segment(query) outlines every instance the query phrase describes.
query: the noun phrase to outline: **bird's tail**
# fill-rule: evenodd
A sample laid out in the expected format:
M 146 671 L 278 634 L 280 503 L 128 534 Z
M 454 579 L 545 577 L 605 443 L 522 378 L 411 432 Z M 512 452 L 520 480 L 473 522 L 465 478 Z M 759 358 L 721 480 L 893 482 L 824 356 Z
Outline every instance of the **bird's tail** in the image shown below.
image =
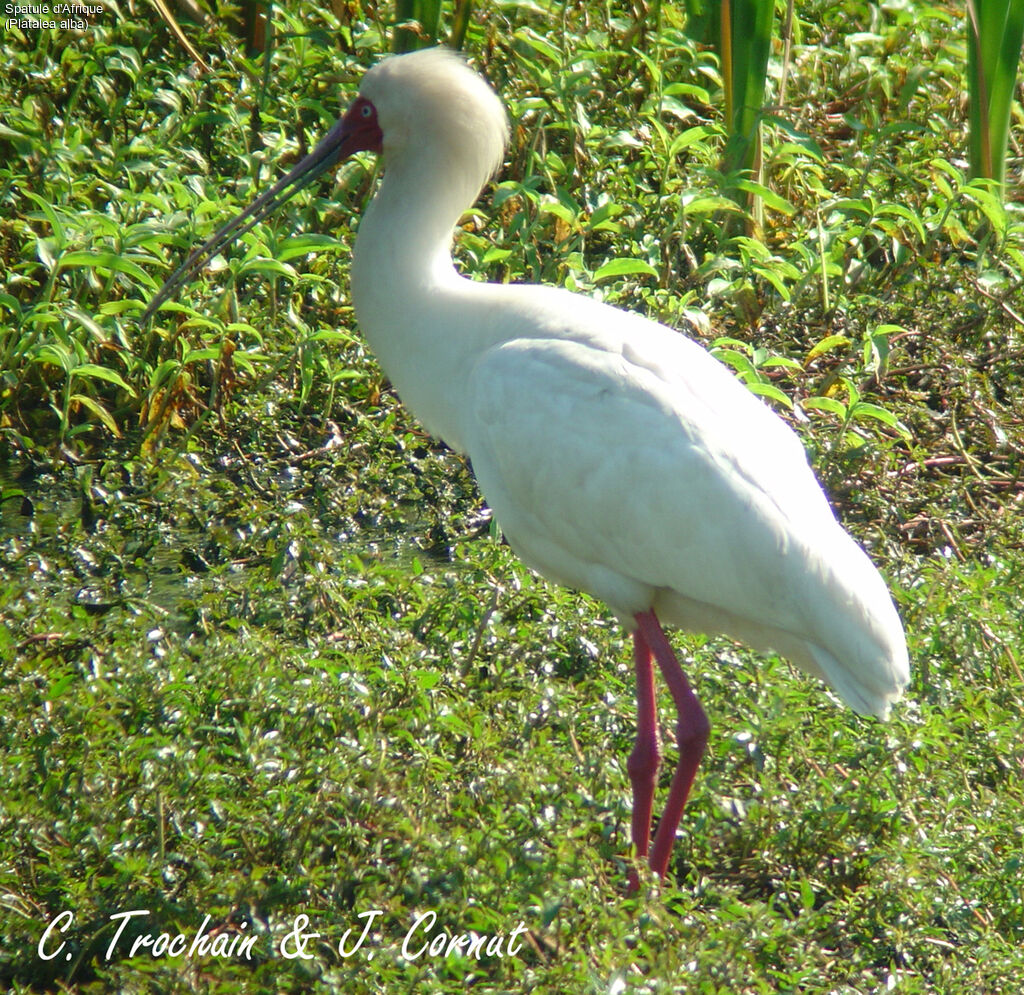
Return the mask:
M 860 714 L 877 716 L 881 720 L 887 719 L 892 705 L 900 699 L 909 680 L 909 671 L 905 646 L 901 642 L 888 656 L 880 654 L 872 659 L 863 661 L 855 667 L 842 663 L 829 651 L 817 645 L 807 644 L 807 650 L 821 676 L 843 699 L 848 705 Z

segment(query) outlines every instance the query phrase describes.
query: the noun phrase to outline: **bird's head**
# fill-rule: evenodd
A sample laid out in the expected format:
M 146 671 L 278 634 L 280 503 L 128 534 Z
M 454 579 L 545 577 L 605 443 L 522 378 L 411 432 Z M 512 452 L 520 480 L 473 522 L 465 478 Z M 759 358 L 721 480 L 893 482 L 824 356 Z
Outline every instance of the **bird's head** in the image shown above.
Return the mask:
M 489 85 L 453 51 L 435 48 L 387 58 L 368 72 L 353 103 L 317 146 L 275 185 L 224 226 L 173 273 L 150 302 L 139 321 L 146 323 L 200 268 L 332 166 L 361 150 L 382 153 L 386 169 L 391 165 L 416 170 L 430 161 L 435 169 L 442 169 L 465 187 L 472 199 L 501 163 L 509 128 L 502 103 Z
M 467 65 L 463 58 L 449 49 L 432 48 L 386 59 L 367 72 L 360 87 L 359 96 L 346 116 L 365 114 L 364 106 L 369 105 L 380 128 L 385 170 L 405 164 L 422 174 L 425 163 L 446 167 L 446 183 L 456 176 L 472 187 L 472 198 L 501 165 L 508 136 L 508 121 L 502 103 L 487 82 Z

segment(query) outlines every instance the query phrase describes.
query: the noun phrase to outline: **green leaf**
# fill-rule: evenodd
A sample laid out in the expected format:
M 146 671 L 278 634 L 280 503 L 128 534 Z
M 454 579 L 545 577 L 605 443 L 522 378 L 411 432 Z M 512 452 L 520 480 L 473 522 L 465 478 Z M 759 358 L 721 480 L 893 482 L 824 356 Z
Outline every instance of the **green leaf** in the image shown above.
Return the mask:
M 851 344 L 851 340 L 847 336 L 839 334 L 833 334 L 826 337 L 814 345 L 808 353 L 805 359 L 805 366 L 814 360 L 825 353 L 838 349 L 845 348 Z
M 289 237 L 279 244 L 276 254 L 279 261 L 284 262 L 301 255 L 323 251 L 340 251 L 346 248 L 343 242 L 332 236 L 321 234 L 312 233 Z
M 637 274 L 651 276 L 656 278 L 660 275 L 651 265 L 641 260 L 620 258 L 611 260 L 600 267 L 594 275 L 595 281 L 621 276 Z
M 997 199 L 1001 200 L 1010 120 L 1024 31 L 1024 4 L 1017 0 L 967 0 L 967 30 L 969 117 L 969 155 L 971 177 L 992 179 L 997 185 Z
M 220 358 L 221 354 L 221 350 L 216 347 L 206 347 L 188 351 L 181 361 L 186 365 L 198 362 L 216 360 Z
M 157 284 L 153 277 L 131 260 L 112 251 L 78 250 L 62 254 L 57 265 L 58 272 L 68 268 L 82 267 L 95 269 L 100 272 L 123 272 L 149 287 L 155 289 Z
M 978 179 L 962 189 L 965 198 L 977 204 L 989 222 L 994 232 L 1001 237 L 1005 235 L 1007 224 L 1007 218 L 1005 209 L 995 187 L 990 186 L 986 180 Z
M 780 403 L 788 409 L 794 409 L 794 404 L 790 397 L 779 388 L 773 384 L 758 380 L 759 381 L 747 381 L 747 387 L 753 393 L 770 398 Z
M 64 229 L 53 208 L 49 203 L 36 193 L 30 190 L 24 190 L 24 195 L 39 205 L 46 219 L 50 225 L 58 245 L 62 247 L 66 244 L 66 238 Z
M 730 366 L 746 381 L 752 381 L 756 382 L 760 379 L 755 367 L 750 360 L 743 352 L 733 349 L 712 348 L 711 353 L 716 359 Z
M 32 356 L 33 361 L 44 364 L 57 366 L 67 372 L 73 367 L 73 359 L 71 353 L 64 347 L 55 343 L 47 343 L 38 348 Z
M 73 394 L 70 398 L 71 402 L 84 407 L 93 413 L 116 437 L 120 438 L 121 434 L 120 430 L 109 411 L 102 405 L 89 396 L 82 394 Z
M 83 363 L 68 371 L 71 378 L 99 379 L 112 383 L 122 388 L 134 397 L 136 393 L 123 379 L 117 372 L 106 367 L 90 363 Z
M 419 669 L 414 672 L 416 683 L 420 690 L 429 690 L 434 688 L 440 683 L 442 678 L 440 672 L 435 670 L 423 669 Z
M 800 371 L 804 366 L 798 361 L 790 357 L 782 356 L 767 357 L 763 362 L 759 364 L 759 368 L 769 368 L 778 367 Z
M 492 247 L 485 252 L 482 261 L 482 265 L 487 266 L 491 264 L 503 261 L 513 254 L 511 249 Z
M 523 29 L 515 33 L 515 40 L 524 42 L 539 54 L 557 66 L 561 66 L 563 61 L 562 53 L 548 41 L 540 37 L 529 29 Z
M 109 336 L 104 328 L 90 315 L 75 307 L 68 307 L 66 311 L 67 315 L 76 321 L 91 334 L 93 338 L 100 342 L 108 342 Z
M 277 259 L 265 256 L 259 256 L 245 261 L 238 267 L 238 275 L 241 276 L 255 273 L 264 275 L 288 277 L 294 278 L 297 274 L 294 268 Z
M 770 283 L 776 290 L 784 301 L 789 301 L 791 296 L 790 291 L 785 283 L 781 274 L 773 267 L 762 265 L 755 267 L 755 272 Z
M 907 438 L 910 434 L 908 429 L 902 425 L 896 416 L 886 409 L 873 403 L 860 401 L 850 408 L 850 420 L 865 417 L 875 419 L 897 430 Z
M 589 218 L 586 225 L 587 231 L 597 231 L 601 230 L 618 231 L 621 227 L 611 219 L 622 213 L 623 208 L 614 202 L 609 200 L 595 208 Z
M 915 231 L 922 242 L 926 241 L 927 236 L 922 219 L 909 208 L 901 204 L 885 204 L 879 206 L 876 213 L 880 216 L 889 215 L 900 217 L 910 222 Z
M 727 198 L 718 196 L 693 196 L 688 199 L 686 197 L 682 198 L 681 207 L 685 215 L 690 216 L 712 214 L 722 211 L 726 211 L 734 213 L 742 213 L 740 207 L 733 201 Z
M 736 188 L 760 198 L 766 206 L 787 216 L 793 216 L 796 212 L 796 208 L 787 200 L 764 185 L 748 179 L 741 178 L 735 181 Z
M 696 126 L 685 130 L 674 139 L 668 149 L 668 158 L 672 160 L 679 152 L 715 134 L 714 130 L 706 126 Z
M 765 83 L 771 46 L 775 4 L 774 0 L 733 0 L 722 12 L 729 17 L 729 24 L 722 29 L 723 46 L 722 59 L 722 72 L 725 95 L 726 123 L 730 133 L 730 147 L 725 172 L 753 169 L 752 160 L 757 147 L 757 137 L 764 100 Z
M 808 398 L 801 402 L 801 406 L 806 410 L 820 410 L 833 413 L 845 420 L 847 416 L 847 406 L 843 403 L 834 398 L 818 396 Z

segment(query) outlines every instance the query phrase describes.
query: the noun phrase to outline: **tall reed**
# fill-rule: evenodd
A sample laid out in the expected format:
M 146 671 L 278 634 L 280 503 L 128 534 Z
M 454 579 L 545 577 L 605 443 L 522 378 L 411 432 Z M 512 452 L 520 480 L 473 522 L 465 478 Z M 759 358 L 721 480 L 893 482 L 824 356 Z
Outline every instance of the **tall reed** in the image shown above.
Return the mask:
M 987 178 L 997 181 L 1001 193 L 1005 183 L 1006 158 L 1011 110 L 1024 32 L 1024 0 L 967 0 L 967 14 L 969 109 L 969 163 L 971 176 Z

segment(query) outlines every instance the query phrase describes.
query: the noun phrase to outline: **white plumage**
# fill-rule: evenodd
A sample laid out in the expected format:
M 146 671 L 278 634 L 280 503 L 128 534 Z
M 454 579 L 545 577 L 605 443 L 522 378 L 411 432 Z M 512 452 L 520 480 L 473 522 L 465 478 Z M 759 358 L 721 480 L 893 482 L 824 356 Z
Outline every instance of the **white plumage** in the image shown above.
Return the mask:
M 865 554 L 838 525 L 794 433 L 700 346 L 665 326 L 556 288 L 471 282 L 454 271 L 450 253 L 453 227 L 501 160 L 507 131 L 504 111 L 492 90 L 456 56 L 440 48 L 386 60 L 367 74 L 359 93 L 375 106 L 383 139 L 384 180 L 359 229 L 352 274 L 353 297 L 360 328 L 403 400 L 429 431 L 469 457 L 482 490 L 511 546 L 543 575 L 601 598 L 629 624 L 636 612 L 653 607 L 664 620 L 693 630 L 732 635 L 760 649 L 775 649 L 832 684 L 854 709 L 884 717 L 909 678 L 903 630 L 885 586 Z
M 309 158 L 205 248 L 207 255 L 220 248 L 246 217 L 261 218 L 285 198 L 277 195 L 359 148 L 382 152 L 385 177 L 358 230 L 351 289 L 360 328 L 404 402 L 427 430 L 469 457 L 482 490 L 512 548 L 540 574 L 605 600 L 633 633 L 640 709 L 638 741 L 629 765 L 634 791 L 633 835 L 639 855 L 646 856 L 658 753 L 650 660 L 652 651 L 669 683 L 679 714 L 680 762 L 649 864 L 664 875 L 680 813 L 706 741 L 706 720 L 658 627 L 657 618 L 688 629 L 730 635 L 762 650 L 774 649 L 828 683 L 858 712 L 885 717 L 910 678 L 903 629 L 884 582 L 863 551 L 837 523 L 793 431 L 701 347 L 667 327 L 560 289 L 474 282 L 458 275 L 451 261 L 452 228 L 502 160 L 508 129 L 504 110 L 491 88 L 459 58 L 441 49 L 389 58 L 367 73 L 354 106 Z

